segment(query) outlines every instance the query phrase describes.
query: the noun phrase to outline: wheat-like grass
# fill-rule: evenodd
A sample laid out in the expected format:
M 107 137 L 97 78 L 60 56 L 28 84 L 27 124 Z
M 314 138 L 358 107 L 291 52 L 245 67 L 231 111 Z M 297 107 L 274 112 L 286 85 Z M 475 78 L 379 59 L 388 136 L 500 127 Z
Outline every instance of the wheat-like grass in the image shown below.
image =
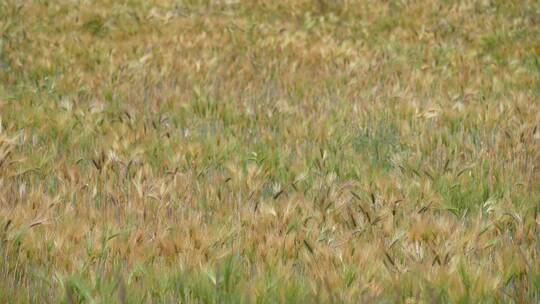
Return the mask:
M 0 302 L 189 303 L 364 302 L 451 303 L 536 303 L 540 300 L 539 217 L 540 187 L 540 4 L 536 1 L 420 1 L 292 0 L 274 1 L 152 0 L 3 1 L 0 5 Z

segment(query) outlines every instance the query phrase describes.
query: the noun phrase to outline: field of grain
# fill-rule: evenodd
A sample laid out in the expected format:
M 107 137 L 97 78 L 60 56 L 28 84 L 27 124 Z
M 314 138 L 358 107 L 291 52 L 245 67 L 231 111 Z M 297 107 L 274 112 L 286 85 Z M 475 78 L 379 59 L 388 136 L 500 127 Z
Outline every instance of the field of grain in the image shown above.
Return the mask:
M 4 0 L 0 2 L 0 303 L 527 303 L 538 303 L 540 296 L 540 1 L 271 0 Z

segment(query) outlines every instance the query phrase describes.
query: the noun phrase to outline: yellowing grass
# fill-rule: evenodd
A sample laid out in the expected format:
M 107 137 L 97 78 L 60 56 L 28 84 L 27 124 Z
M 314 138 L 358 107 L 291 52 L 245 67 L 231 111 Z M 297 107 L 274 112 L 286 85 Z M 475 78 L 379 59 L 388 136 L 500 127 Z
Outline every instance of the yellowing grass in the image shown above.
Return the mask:
M 540 299 L 539 225 L 540 179 L 540 5 L 535 1 L 136 1 L 6 1 L 0 3 L 0 296 L 2 302 L 192 303 L 359 302 L 453 303 L 502 302 L 533 303 Z

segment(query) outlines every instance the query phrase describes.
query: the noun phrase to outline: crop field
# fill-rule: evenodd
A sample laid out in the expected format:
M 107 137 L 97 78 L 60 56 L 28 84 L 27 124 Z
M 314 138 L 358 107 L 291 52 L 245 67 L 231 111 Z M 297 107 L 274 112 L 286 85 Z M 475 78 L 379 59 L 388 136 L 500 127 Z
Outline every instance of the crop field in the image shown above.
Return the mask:
M 540 1 L 277 0 L 1 0 L 0 9 L 0 303 L 538 303 L 540 299 Z

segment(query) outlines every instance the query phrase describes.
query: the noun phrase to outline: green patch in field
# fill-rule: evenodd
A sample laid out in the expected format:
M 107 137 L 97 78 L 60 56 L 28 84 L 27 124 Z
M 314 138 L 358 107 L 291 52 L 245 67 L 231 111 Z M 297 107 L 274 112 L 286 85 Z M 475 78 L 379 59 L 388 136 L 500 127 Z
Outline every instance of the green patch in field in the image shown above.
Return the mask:
M 84 23 L 82 26 L 82 29 L 92 34 L 92 35 L 100 37 L 104 36 L 107 32 L 107 28 L 105 23 L 106 21 L 102 16 L 98 15 L 93 15 L 95 16 L 90 16 Z
M 406 146 L 401 142 L 397 127 L 389 120 L 385 121 L 379 121 L 374 123 L 370 123 L 365 127 L 359 130 L 357 135 L 353 140 L 353 146 L 356 153 L 361 153 L 365 159 L 371 162 L 371 165 L 387 171 L 393 168 L 391 157 L 396 153 L 400 153 L 406 150 Z

